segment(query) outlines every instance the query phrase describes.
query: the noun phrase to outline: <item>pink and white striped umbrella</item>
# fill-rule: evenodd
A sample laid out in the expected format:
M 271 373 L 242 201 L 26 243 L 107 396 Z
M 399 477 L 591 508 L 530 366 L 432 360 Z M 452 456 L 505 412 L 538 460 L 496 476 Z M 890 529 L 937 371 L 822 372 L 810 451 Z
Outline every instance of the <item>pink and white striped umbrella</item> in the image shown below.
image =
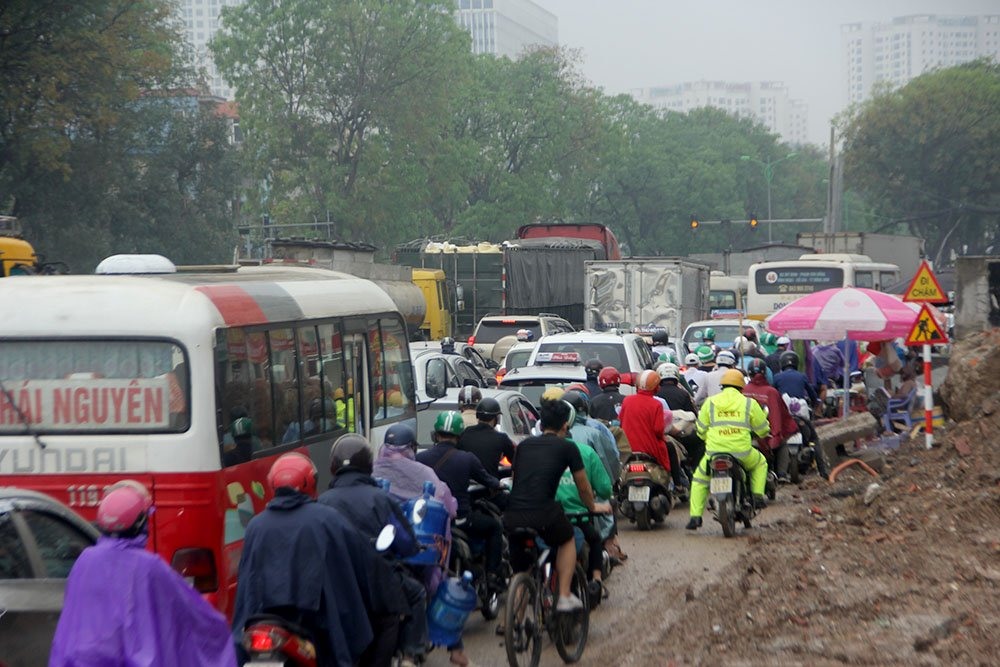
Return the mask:
M 823 340 L 842 340 L 846 338 L 865 341 L 884 340 L 907 336 L 916 320 L 917 312 L 897 297 L 870 289 L 849 287 L 824 290 L 800 298 L 788 304 L 767 318 L 764 324 L 768 331 L 794 339 Z

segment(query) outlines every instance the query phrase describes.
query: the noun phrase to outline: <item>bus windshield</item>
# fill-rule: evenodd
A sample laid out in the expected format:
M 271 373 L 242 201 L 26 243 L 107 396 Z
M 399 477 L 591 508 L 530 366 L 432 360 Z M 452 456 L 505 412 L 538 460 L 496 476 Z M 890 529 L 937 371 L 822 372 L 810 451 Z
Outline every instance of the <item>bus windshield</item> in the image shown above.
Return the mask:
M 23 433 L 28 421 L 33 433 L 165 433 L 186 431 L 189 424 L 188 376 L 184 350 L 171 341 L 140 340 L 22 340 L 5 342 L 0 348 L 0 377 L 6 390 L 0 397 L 0 433 Z

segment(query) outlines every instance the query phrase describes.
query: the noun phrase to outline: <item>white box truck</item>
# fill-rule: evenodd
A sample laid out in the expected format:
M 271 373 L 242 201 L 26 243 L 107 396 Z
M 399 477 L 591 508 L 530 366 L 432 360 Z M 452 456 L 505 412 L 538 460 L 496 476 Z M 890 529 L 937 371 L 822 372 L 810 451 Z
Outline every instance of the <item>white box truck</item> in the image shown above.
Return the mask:
M 665 329 L 672 338 L 678 338 L 689 323 L 707 318 L 709 314 L 709 283 L 711 270 L 709 265 L 679 257 L 634 257 L 620 260 L 590 261 L 585 262 L 585 301 L 584 324 L 587 329 L 601 330 L 618 329 L 639 330 Z

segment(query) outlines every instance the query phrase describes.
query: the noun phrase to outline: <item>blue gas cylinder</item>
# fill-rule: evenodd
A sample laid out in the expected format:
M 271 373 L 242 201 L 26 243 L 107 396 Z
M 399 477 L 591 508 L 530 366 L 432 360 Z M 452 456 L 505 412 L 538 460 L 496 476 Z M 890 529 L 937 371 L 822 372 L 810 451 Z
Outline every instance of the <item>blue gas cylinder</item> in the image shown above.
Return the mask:
M 472 572 L 465 571 L 461 579 L 452 576 L 441 583 L 427 611 L 428 635 L 431 642 L 439 646 L 452 646 L 460 640 L 464 624 L 476 605 L 477 597 L 472 582 Z

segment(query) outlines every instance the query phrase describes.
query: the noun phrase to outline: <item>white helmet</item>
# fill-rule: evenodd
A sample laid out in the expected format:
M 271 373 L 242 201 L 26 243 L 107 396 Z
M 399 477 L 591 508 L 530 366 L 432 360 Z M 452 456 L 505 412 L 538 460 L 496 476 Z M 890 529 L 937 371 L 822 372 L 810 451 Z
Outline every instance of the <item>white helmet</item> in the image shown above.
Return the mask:
M 787 346 L 791 344 L 791 340 L 785 336 L 781 336 L 776 340 L 776 345 L 781 346 Z
M 688 354 L 685 358 L 685 365 L 690 366 L 696 367 L 700 365 L 700 359 L 696 353 L 693 352 Z
M 738 350 L 744 354 L 752 353 L 756 346 L 754 343 L 744 336 L 738 336 L 734 342 L 734 349 Z
M 728 350 L 721 350 L 716 357 L 716 364 L 722 366 L 735 367 L 736 363 L 736 359 L 732 352 Z
M 665 362 L 660 364 L 657 371 L 661 381 L 668 379 L 672 379 L 679 380 L 679 370 L 676 364 L 669 362 Z

